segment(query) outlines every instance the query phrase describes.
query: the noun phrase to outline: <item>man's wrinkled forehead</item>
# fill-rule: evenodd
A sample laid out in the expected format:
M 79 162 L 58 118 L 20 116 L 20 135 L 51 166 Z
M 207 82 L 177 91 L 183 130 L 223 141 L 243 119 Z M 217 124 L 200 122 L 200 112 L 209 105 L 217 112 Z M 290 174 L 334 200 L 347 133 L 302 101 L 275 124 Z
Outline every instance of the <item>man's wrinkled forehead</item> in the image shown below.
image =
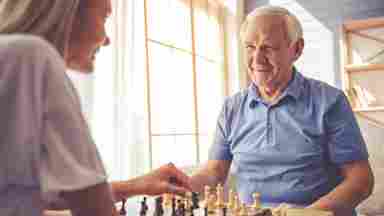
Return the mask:
M 278 15 L 261 15 L 252 18 L 247 25 L 246 31 L 245 33 L 244 42 L 251 42 L 257 40 L 264 39 L 268 39 L 272 40 L 285 38 L 287 35 L 286 30 L 286 26 L 285 21 L 283 17 Z

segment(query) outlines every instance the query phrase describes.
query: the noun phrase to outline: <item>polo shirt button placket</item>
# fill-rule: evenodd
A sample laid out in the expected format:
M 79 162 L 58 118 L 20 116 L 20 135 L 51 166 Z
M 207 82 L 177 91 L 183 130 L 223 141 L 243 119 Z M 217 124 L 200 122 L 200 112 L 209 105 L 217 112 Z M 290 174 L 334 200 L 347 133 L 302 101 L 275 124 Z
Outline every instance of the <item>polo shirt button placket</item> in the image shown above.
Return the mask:
M 267 142 L 269 146 L 271 139 L 271 130 L 272 128 L 270 120 L 271 108 L 272 107 L 268 107 L 267 110 L 267 120 L 266 124 L 267 134 Z

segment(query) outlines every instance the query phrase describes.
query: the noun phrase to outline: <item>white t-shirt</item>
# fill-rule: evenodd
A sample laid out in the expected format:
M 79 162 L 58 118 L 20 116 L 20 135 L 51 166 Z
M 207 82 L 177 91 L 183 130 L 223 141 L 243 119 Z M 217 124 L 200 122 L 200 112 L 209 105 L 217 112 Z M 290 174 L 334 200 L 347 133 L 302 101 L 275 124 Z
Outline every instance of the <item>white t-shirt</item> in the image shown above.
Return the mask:
M 0 40 L 0 216 L 40 216 L 46 202 L 57 198 L 58 193 L 62 191 L 69 191 L 81 189 L 107 181 L 107 176 L 99 155 L 81 111 L 79 99 L 70 81 L 65 73 L 65 65 L 61 57 L 52 46 L 43 40 L 32 36 L 16 35 L 9 36 L 1 35 Z

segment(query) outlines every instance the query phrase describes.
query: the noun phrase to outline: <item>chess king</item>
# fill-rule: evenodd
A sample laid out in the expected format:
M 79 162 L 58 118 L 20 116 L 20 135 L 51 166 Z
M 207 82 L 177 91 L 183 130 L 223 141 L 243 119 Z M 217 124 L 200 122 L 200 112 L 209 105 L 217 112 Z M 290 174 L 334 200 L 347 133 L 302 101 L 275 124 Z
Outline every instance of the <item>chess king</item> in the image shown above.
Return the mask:
M 249 87 L 226 99 L 218 118 L 215 137 L 209 153 L 209 159 L 205 166 L 190 178 L 194 191 L 203 191 L 205 185 L 213 186 L 220 182 L 225 182 L 230 169 L 236 180 L 236 187 L 241 203 L 251 204 L 254 192 L 260 193 L 261 204 L 275 206 L 283 202 L 299 207 L 328 210 L 334 212 L 336 216 L 351 216 L 356 214 L 354 208 L 371 194 L 374 183 L 366 146 L 351 108 L 343 92 L 323 82 L 305 77 L 294 65 L 301 55 L 304 48 L 303 30 L 298 19 L 286 9 L 274 6 L 256 8 L 247 16 L 241 28 L 241 39 L 245 51 L 247 71 L 250 81 Z

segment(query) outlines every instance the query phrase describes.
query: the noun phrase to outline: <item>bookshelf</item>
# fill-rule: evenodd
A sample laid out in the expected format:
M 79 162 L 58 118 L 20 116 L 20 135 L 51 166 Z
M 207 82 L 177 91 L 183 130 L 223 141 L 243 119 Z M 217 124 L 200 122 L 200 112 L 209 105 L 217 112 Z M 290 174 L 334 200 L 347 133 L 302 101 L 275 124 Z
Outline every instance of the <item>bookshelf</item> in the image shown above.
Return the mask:
M 348 21 L 342 25 L 342 38 L 341 43 L 342 57 L 342 82 L 343 88 L 349 100 L 356 115 L 365 119 L 377 126 L 384 128 L 384 17 L 380 17 L 368 19 Z

